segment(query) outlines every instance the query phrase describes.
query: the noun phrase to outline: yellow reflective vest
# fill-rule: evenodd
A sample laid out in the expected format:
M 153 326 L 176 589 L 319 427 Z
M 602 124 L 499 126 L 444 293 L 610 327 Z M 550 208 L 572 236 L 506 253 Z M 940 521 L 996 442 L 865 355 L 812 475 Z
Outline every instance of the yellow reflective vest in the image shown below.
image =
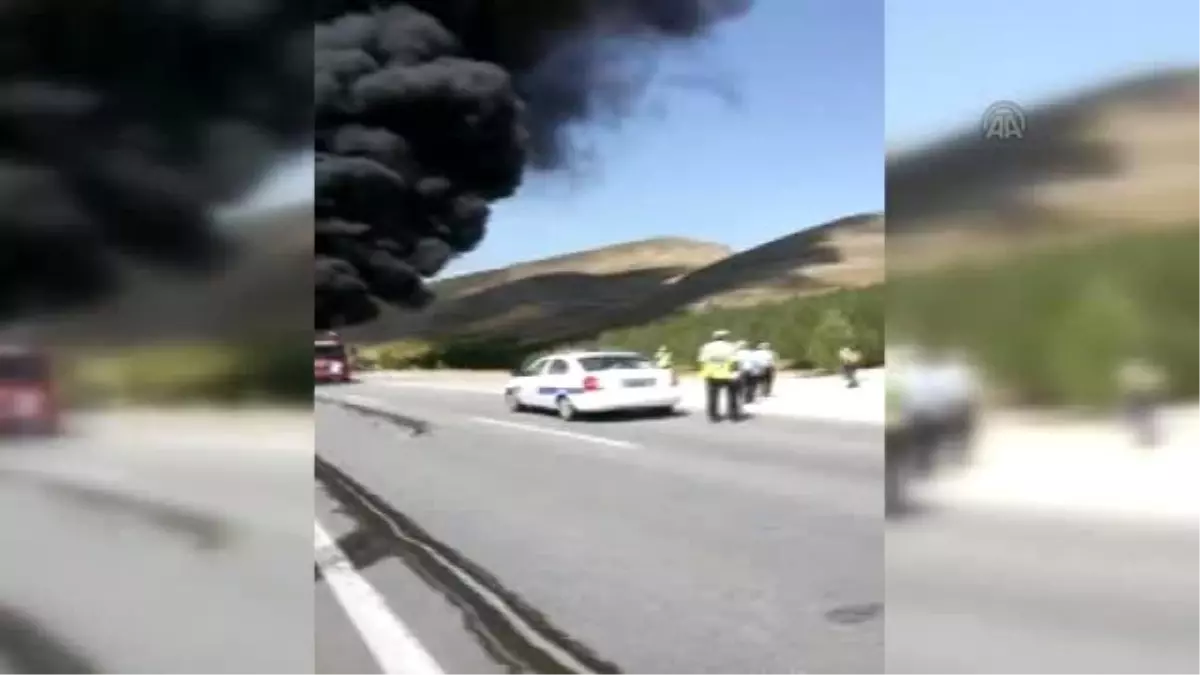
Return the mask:
M 732 343 L 722 340 L 716 340 L 703 345 L 700 351 L 698 359 L 701 377 L 705 379 L 726 380 L 733 380 L 737 374 L 736 347 Z

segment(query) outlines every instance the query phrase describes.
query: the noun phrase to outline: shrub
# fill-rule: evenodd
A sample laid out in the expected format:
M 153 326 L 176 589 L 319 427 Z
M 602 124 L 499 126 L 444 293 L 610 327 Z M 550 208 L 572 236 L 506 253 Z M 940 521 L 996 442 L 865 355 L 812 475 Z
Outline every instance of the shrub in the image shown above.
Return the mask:
M 855 345 L 854 328 L 841 311 L 834 309 L 827 309 L 822 315 L 809 337 L 806 355 L 809 363 L 823 370 L 835 370 L 840 362 L 839 351 L 844 347 Z
M 142 347 L 107 353 L 81 353 L 69 355 L 64 364 L 63 384 L 68 400 L 85 405 L 97 403 L 143 404 L 229 403 L 257 400 L 301 402 L 312 398 L 311 345 L 292 338 L 246 344 L 170 345 Z
M 814 330 L 827 312 L 835 312 L 850 328 L 849 332 L 864 355 L 865 365 L 879 365 L 883 359 L 883 287 L 838 291 L 752 307 L 726 308 L 678 312 L 650 324 L 606 331 L 590 338 L 563 343 L 539 343 L 478 339 L 454 341 L 435 346 L 424 343 L 389 343 L 368 348 L 380 354 L 380 365 L 385 368 L 438 367 L 472 369 L 511 369 L 549 351 L 570 348 L 607 348 L 636 350 L 648 354 L 664 344 L 674 353 L 677 366 L 685 370 L 691 367 L 701 345 L 720 327 L 733 331 L 736 339 L 744 339 L 752 343 L 769 341 L 783 360 L 804 368 L 811 365 L 810 348 Z
M 1196 276 L 1200 238 L 1195 224 L 1186 229 L 1123 234 L 1068 248 L 1031 253 L 985 266 L 964 267 L 889 279 L 887 327 L 892 338 L 962 347 L 973 355 L 994 383 L 1023 403 L 1104 406 L 1116 396 L 1113 370 L 1130 353 L 1144 354 L 1165 369 L 1172 397 L 1196 397 L 1199 366 L 1197 356 L 1200 316 Z

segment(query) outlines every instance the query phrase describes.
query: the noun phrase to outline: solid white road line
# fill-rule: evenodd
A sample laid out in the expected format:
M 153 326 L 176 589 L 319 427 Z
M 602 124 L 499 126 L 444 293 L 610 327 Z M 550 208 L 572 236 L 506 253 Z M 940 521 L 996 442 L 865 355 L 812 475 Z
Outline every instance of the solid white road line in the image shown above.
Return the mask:
M 882 402 L 883 394 L 881 390 L 874 401 L 867 397 L 876 396 L 875 392 L 866 392 L 865 400 L 857 400 L 843 411 L 835 407 L 831 409 L 811 405 L 805 397 L 780 395 L 775 398 L 761 400 L 747 405 L 748 412 L 771 417 L 803 421 L 807 420 L 882 424 L 884 417 Z M 415 380 L 402 381 L 381 379 L 369 380 L 370 384 L 401 389 L 420 389 L 500 397 L 503 385 L 478 385 L 431 382 Z M 679 407 L 694 411 L 703 411 L 707 406 L 700 388 L 686 387 Z
M 513 429 L 562 437 L 574 440 L 627 449 L 635 449 L 640 447 L 634 443 L 585 434 L 553 429 L 530 424 L 520 423 L 484 417 L 474 417 L 469 418 L 474 422 Z
M 424 648 L 413 634 L 391 610 L 382 596 L 359 574 L 336 543 L 314 519 L 316 562 L 326 582 L 365 644 L 385 674 L 426 675 L 441 675 L 444 671 Z
M 504 617 L 510 627 L 522 636 L 527 642 L 567 667 L 570 672 L 586 673 L 590 671 L 589 667 L 580 661 L 571 653 L 552 642 L 536 628 L 527 621 L 509 602 L 494 591 L 481 583 L 436 549 L 424 543 L 411 539 L 374 506 L 369 503 L 363 503 L 365 507 L 373 511 L 385 521 L 389 523 L 389 527 L 397 537 L 402 538 L 419 547 L 445 569 L 455 576 L 460 583 L 472 590 L 476 596 Z
M 1036 474 L 1028 473 L 1019 476 L 989 475 L 985 469 L 964 477 L 935 482 L 925 487 L 923 492 L 937 502 L 960 508 L 974 508 L 992 511 L 1072 515 L 1083 517 L 1127 519 L 1145 521 L 1195 523 L 1200 515 L 1200 500 L 1191 485 L 1147 485 L 1136 480 L 1114 480 L 1106 484 L 1090 484 L 1068 476 L 1052 477 L 1059 480 L 1037 479 Z

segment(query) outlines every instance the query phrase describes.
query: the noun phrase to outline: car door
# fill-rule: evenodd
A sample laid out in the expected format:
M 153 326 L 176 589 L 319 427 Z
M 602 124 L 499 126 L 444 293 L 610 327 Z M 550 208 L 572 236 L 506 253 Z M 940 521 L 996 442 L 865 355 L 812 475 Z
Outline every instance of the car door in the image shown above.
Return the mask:
M 551 408 L 555 406 L 559 392 L 568 387 L 568 382 L 570 367 L 566 360 L 559 358 L 550 359 L 543 373 L 538 380 L 537 389 L 538 407 Z
M 508 387 L 515 395 L 518 401 L 523 405 L 533 407 L 538 406 L 536 391 L 540 374 L 548 363 L 548 359 L 538 359 L 517 370 Z

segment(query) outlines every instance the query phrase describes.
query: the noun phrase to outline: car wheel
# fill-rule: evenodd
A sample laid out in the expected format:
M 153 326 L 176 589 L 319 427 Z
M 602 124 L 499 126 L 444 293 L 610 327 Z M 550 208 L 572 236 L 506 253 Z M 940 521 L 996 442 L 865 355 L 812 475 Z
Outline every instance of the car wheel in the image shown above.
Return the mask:
M 511 412 L 516 413 L 524 412 L 527 408 L 522 404 L 521 404 L 517 396 L 514 392 L 506 392 L 504 396 L 505 402 Z
M 558 415 L 562 420 L 569 421 L 576 419 L 578 412 L 568 397 L 562 395 L 555 402 Z
M 651 411 L 654 416 L 661 417 L 670 417 L 674 415 L 676 410 L 674 406 L 663 406 L 652 409 Z

